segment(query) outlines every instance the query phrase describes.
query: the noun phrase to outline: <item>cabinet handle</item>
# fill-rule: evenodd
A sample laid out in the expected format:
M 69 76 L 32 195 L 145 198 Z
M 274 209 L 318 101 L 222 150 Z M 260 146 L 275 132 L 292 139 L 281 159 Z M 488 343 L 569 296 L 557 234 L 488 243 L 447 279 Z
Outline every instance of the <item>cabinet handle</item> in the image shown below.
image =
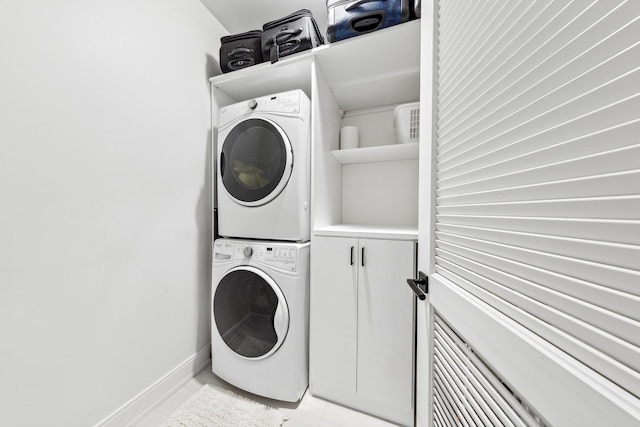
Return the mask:
M 407 283 L 410 287 L 418 299 L 422 300 L 426 300 L 426 295 L 428 292 L 428 276 L 421 271 L 419 271 L 419 275 L 418 279 L 407 279 Z
M 365 249 L 366 248 L 362 247 L 361 254 L 361 266 L 364 267 L 365 265 Z
M 354 265 L 354 248 L 355 247 L 351 246 L 350 251 L 350 264 L 351 266 Z

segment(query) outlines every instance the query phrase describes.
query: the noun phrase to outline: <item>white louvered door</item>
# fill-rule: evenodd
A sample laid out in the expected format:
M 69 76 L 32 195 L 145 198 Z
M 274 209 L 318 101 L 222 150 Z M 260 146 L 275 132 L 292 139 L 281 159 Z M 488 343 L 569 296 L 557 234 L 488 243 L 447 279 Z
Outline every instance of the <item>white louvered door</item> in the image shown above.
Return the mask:
M 423 19 L 433 19 L 434 110 L 431 118 L 422 118 L 421 126 L 433 129 L 432 147 L 428 130 L 421 130 L 421 160 L 431 154 L 431 169 L 421 173 L 421 269 L 430 273 L 430 295 L 426 311 L 429 385 L 418 386 L 420 402 L 429 402 L 429 417 L 418 417 L 418 424 L 439 426 L 516 425 L 581 426 L 640 426 L 640 1 L 500 0 L 439 0 L 431 18 L 423 6 Z M 423 86 L 421 109 L 427 112 L 430 102 Z M 430 54 L 429 37 L 423 33 L 423 55 Z

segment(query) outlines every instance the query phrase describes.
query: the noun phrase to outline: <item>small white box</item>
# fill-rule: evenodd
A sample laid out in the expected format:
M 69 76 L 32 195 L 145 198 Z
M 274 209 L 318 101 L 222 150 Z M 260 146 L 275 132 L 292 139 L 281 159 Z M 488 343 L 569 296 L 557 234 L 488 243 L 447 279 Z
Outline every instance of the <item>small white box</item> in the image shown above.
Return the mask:
M 418 101 L 414 103 L 411 103 L 399 105 L 394 109 L 394 127 L 398 143 L 414 143 L 419 141 L 419 114 L 420 110 Z

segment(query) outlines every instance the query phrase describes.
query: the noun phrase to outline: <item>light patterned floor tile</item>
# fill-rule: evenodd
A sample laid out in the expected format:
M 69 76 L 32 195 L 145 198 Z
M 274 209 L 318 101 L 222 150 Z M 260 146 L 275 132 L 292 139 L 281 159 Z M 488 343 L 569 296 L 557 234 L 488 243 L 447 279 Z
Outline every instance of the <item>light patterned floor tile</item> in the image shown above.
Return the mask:
M 393 424 L 357 411 L 314 397 L 307 391 L 300 402 L 292 403 L 273 400 L 248 393 L 224 381 L 211 372 L 211 366 L 209 365 L 134 426 L 136 427 L 156 427 L 165 420 L 183 403 L 198 391 L 205 383 L 215 384 L 259 402 L 277 408 L 283 412 L 288 418 L 283 427 L 393 427 Z
M 351 427 L 355 426 L 362 427 L 394 427 L 397 425 L 375 417 L 329 402 L 327 403 L 318 427 Z

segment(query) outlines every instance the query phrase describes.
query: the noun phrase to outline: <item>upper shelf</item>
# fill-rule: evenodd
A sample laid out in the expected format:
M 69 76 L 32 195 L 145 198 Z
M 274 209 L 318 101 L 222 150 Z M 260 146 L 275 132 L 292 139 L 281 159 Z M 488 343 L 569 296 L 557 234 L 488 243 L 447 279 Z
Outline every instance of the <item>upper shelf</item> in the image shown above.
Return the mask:
M 323 49 L 317 49 L 316 58 L 338 103 L 344 111 L 349 111 L 414 101 L 419 98 L 420 56 L 420 20 L 415 20 L 371 33 L 348 39 L 332 44 Z
M 311 63 L 315 60 L 320 66 L 341 109 L 349 111 L 383 105 L 397 104 L 419 100 L 420 40 L 420 20 L 415 20 L 367 34 L 320 46 L 315 49 L 286 57 L 274 64 L 265 63 L 210 78 L 211 84 L 237 101 L 296 88 L 302 89 L 309 95 L 311 91 Z
M 316 50 L 316 57 L 321 65 L 329 83 L 332 87 L 357 84 L 374 79 L 381 79 L 399 74 L 414 73 L 419 73 L 420 63 L 420 20 L 415 20 L 330 44 Z

